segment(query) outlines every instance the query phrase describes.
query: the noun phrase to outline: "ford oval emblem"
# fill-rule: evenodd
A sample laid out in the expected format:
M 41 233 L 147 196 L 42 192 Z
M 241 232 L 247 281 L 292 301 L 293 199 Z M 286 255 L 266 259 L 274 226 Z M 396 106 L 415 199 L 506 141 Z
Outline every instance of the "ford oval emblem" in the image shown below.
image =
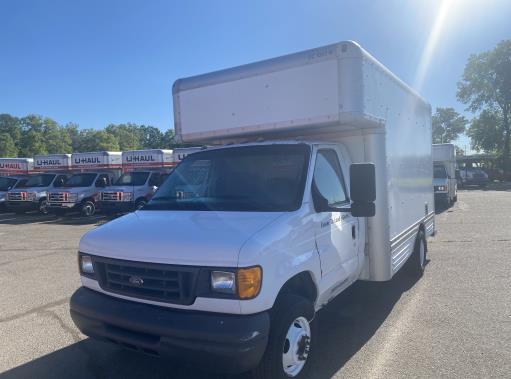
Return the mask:
M 130 276 L 129 279 L 129 283 L 137 286 L 141 286 L 144 282 L 144 281 L 141 277 L 137 276 Z

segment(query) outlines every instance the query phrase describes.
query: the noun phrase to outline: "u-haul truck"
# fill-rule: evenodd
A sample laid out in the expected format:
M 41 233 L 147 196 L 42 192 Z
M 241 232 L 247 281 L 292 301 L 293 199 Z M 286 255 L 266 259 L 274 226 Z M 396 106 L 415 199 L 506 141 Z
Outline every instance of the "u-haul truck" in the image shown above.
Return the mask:
M 433 166 L 431 152 L 431 106 L 355 42 L 348 41 L 248 65 L 179 80 L 173 89 L 176 136 L 186 143 L 218 145 L 185 157 L 142 210 L 119 218 L 84 234 L 79 245 L 79 266 L 83 286 L 70 299 L 71 318 L 84 334 L 157 355 L 169 355 L 230 371 L 254 370 L 255 378 L 305 378 L 318 340 L 315 313 L 357 280 L 388 281 L 402 268 L 415 279 L 421 277 L 426 266 L 427 237 L 434 233 Z
M 71 163 L 71 154 L 53 154 L 49 155 L 39 155 L 34 157 L 33 162 L 33 170 L 34 174 L 29 177 L 23 185 L 9 191 L 7 195 L 7 209 L 19 213 L 23 213 L 27 211 L 36 210 L 43 214 L 48 214 L 48 192 L 61 188 L 70 175 Z
M 173 150 L 151 149 L 149 150 L 135 150 L 122 152 L 122 163 L 123 173 L 115 183 L 111 186 L 107 187 L 100 192 L 98 208 L 105 213 L 118 213 L 141 209 L 152 197 L 166 176 L 175 165 Z
M 85 216 L 92 216 L 95 212 L 100 190 L 108 186 L 120 176 L 122 164 L 121 152 L 112 152 L 105 151 L 101 152 L 93 152 L 75 153 L 71 155 L 71 168 L 74 174 L 66 180 L 63 186 L 56 190 L 48 192 L 48 210 L 53 213 L 65 213 L 71 211 L 79 211 Z
M 177 148 L 173 150 L 167 150 L 157 149 L 128 151 L 122 153 L 123 167 L 123 173 L 113 186 L 105 188 L 100 194 L 99 209 L 106 213 L 118 213 L 141 209 L 152 197 L 160 185 L 166 178 L 170 171 L 175 167 L 187 156 L 200 150 L 197 146 L 187 148 Z
M 27 180 L 27 175 L 31 173 L 33 169 L 33 160 L 30 158 L 0 158 L 0 211 L 6 211 L 7 193 L 8 191 L 21 185 Z

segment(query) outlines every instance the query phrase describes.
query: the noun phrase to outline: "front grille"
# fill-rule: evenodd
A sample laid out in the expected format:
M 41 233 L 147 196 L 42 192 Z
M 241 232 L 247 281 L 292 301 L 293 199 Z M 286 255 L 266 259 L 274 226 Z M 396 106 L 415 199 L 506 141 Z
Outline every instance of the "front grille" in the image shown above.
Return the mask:
M 121 201 L 122 199 L 122 192 L 102 192 L 101 196 L 101 200 L 104 201 Z
M 50 193 L 49 196 L 49 202 L 52 203 L 56 203 L 68 201 L 69 193 L 58 192 L 54 193 Z
M 195 290 L 199 269 L 194 267 L 149 263 L 121 260 L 99 257 L 93 257 L 94 266 L 97 271 L 100 287 L 105 291 L 136 298 L 150 300 L 159 302 L 189 305 L 193 303 L 195 299 Z
M 9 192 L 7 196 L 9 201 L 26 201 L 28 200 L 27 193 L 28 192 Z

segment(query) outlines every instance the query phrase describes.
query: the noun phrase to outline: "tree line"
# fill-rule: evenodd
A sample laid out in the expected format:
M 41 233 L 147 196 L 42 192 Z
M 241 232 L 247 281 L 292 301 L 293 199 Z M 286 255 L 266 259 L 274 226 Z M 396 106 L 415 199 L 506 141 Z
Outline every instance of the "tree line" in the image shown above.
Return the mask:
M 456 112 L 453 108 L 437 108 L 432 118 L 433 138 L 433 143 L 452 142 L 462 133 L 466 133 L 471 140 L 471 145 L 474 150 L 495 154 L 499 159 L 499 165 L 506 173 L 511 171 L 510 153 L 511 147 L 511 40 L 506 40 L 499 43 L 494 49 L 470 56 L 467 62 L 461 79 L 458 83 L 457 99 L 467 106 L 466 110 L 471 112 L 475 115 L 470 121 Z
M 61 125 L 51 118 L 38 115 L 28 115 L 24 117 L 17 117 L 7 114 L 0 114 L 0 157 L 31 157 L 35 155 L 61 153 L 83 152 L 90 151 L 118 151 L 159 148 L 172 148 L 177 146 L 174 140 L 174 131 L 170 129 L 164 132 L 153 126 L 130 123 L 120 124 L 111 124 L 100 130 L 87 128 L 81 129 L 75 122 Z

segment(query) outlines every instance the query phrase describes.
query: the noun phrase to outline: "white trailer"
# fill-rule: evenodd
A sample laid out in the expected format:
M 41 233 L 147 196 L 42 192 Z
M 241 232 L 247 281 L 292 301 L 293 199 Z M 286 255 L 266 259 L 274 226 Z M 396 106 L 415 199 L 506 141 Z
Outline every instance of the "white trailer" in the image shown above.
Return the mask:
M 448 143 L 442 144 L 433 144 L 432 149 L 432 157 L 434 166 L 433 175 L 433 181 L 435 201 L 436 202 L 446 207 L 450 207 L 453 203 L 457 201 L 457 190 L 456 167 L 456 153 L 454 144 Z
M 23 185 L 18 186 L 7 193 L 7 200 L 6 205 L 8 209 L 17 213 L 23 213 L 28 211 L 37 210 L 43 214 L 48 214 L 48 192 L 61 187 L 70 175 L 71 171 L 71 154 L 52 154 L 48 155 L 39 155 L 34 157 L 33 162 L 33 172 Z
M 104 151 L 102 152 L 93 152 L 73 153 L 71 156 L 71 169 L 75 172 L 70 178 L 69 177 L 61 188 L 48 192 L 48 210 L 53 213 L 61 214 L 71 211 L 78 211 L 85 216 L 92 216 L 95 212 L 100 190 L 106 187 L 119 178 L 122 168 L 122 159 L 121 152 L 114 152 Z
M 177 353 L 186 359 L 214 362 L 215 368 L 233 371 L 255 370 L 256 377 L 281 378 L 305 376 L 308 369 L 315 337 L 314 314 L 358 279 L 388 281 L 401 267 L 420 278 L 426 263 L 426 237 L 434 232 L 434 209 L 431 149 L 431 109 L 428 103 L 354 42 L 343 42 L 291 55 L 177 81 L 173 87 L 176 136 L 185 143 L 216 145 L 189 156 L 176 168 L 143 210 L 113 221 L 86 234 L 81 240 L 79 260 L 83 287 L 71 297 L 71 315 L 76 325 L 87 335 L 136 346 L 162 354 Z M 162 288 L 143 286 L 151 278 L 145 270 L 161 270 L 163 276 L 182 278 L 175 293 L 156 292 Z M 123 278 L 122 287 L 108 279 L 111 267 L 120 267 L 134 273 Z M 106 331 L 105 325 L 122 326 L 122 332 Z M 148 344 L 148 334 L 163 343 Z

